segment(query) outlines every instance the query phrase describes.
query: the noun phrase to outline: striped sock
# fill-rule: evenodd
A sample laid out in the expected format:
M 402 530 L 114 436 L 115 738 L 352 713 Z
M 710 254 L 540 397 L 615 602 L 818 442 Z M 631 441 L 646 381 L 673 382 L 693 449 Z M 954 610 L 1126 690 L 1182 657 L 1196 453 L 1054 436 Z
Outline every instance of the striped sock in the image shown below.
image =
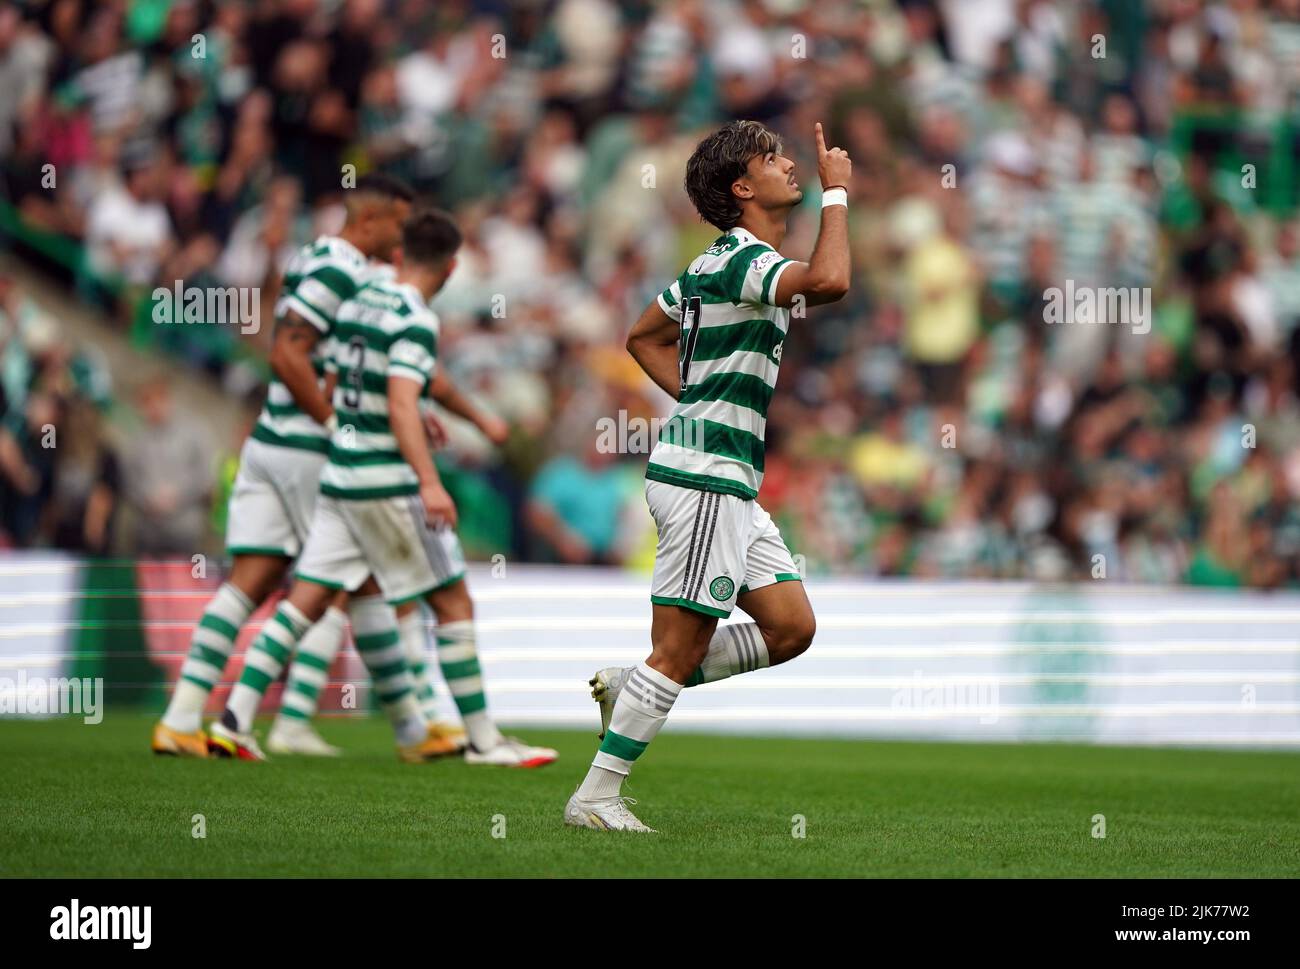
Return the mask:
M 321 694 L 328 681 L 328 672 L 342 646 L 346 633 L 347 613 L 335 607 L 330 607 L 323 616 L 301 639 L 291 664 L 279 714 L 285 718 L 302 721 L 309 720 L 317 714 Z
M 415 683 L 417 700 L 427 721 L 433 722 L 439 719 L 437 692 L 429 658 L 429 636 L 422 605 L 398 619 L 398 632 L 406 659 Z
M 713 682 L 758 669 L 767 668 L 770 664 L 766 643 L 756 623 L 747 622 L 718 627 L 711 640 L 704 660 L 684 685 L 690 687 Z
M 473 620 L 462 620 L 438 625 L 437 633 L 437 652 L 442 673 L 463 721 L 471 746 L 480 751 L 488 749 L 501 742 L 502 736 L 488 714 L 476 644 Z
M 254 609 L 254 604 L 236 587 L 227 582 L 222 584 L 208 604 L 193 634 L 189 654 L 184 662 L 174 692 L 161 721 L 170 729 L 185 733 L 199 730 L 202 712 L 209 696 L 219 681 L 240 629 Z
M 357 650 L 370 674 L 378 700 L 391 722 L 399 744 L 408 745 L 421 741 L 427 734 L 427 723 L 420 709 L 415 693 L 415 687 L 399 638 L 395 613 L 380 595 L 352 598 L 349 607 Z
M 641 662 L 631 673 L 615 704 L 609 728 L 587 775 L 576 793 L 583 800 L 598 800 L 618 796 L 624 779 L 630 772 L 632 765 L 658 733 L 683 686 Z
M 267 689 L 281 674 L 296 645 L 312 624 L 290 601 L 284 600 L 245 655 L 244 669 L 239 681 L 232 690 L 222 722 L 242 733 L 250 729 L 260 702 Z

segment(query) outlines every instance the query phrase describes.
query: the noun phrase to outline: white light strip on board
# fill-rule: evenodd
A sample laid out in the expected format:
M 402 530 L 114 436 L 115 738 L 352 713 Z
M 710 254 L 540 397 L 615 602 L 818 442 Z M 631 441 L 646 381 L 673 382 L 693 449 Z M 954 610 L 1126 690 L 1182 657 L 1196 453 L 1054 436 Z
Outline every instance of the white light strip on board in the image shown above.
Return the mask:
M 835 722 L 996 718 L 997 722 L 1014 719 L 1089 718 L 1102 720 L 1143 719 L 1185 716 L 1210 716 L 1227 715 L 1245 717 L 1300 714 L 1300 703 L 1258 703 L 1248 708 L 1239 703 L 1171 703 L 1154 705 L 1070 706 L 1065 705 L 1019 706 L 1000 704 L 992 706 L 938 707 L 817 707 L 795 708 L 741 707 L 708 710 L 672 709 L 672 720 L 703 722 L 745 722 L 749 725 L 780 721 Z M 509 716 L 519 719 L 535 716 L 572 716 L 558 711 L 523 711 L 512 709 Z M 494 684 L 493 691 L 504 692 L 499 687 Z M 1300 743 L 1299 733 L 1294 735 L 1295 742 Z M 582 722 L 591 723 L 591 717 Z

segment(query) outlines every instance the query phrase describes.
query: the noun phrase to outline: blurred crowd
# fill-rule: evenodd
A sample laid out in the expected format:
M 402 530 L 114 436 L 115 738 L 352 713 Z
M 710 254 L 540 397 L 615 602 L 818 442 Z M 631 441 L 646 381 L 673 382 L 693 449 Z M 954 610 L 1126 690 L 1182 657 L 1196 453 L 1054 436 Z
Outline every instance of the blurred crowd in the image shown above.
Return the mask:
M 157 285 L 258 287 L 269 315 L 281 268 L 296 246 L 340 225 L 340 195 L 349 174 L 382 169 L 457 214 L 467 237 L 457 271 L 435 305 L 443 322 L 442 361 L 469 392 L 515 427 L 499 452 L 460 428 L 441 463 L 460 505 L 469 550 L 537 560 L 645 564 L 654 546 L 640 491 L 646 452 L 600 447 L 599 421 L 661 418 L 671 406 L 622 350 L 630 322 L 717 234 L 695 216 L 680 185 L 686 158 L 704 131 L 727 118 L 757 118 L 782 133 L 810 197 L 794 216 L 784 252 L 806 258 L 818 226 L 813 122 L 852 154 L 853 287 L 847 299 L 794 320 L 770 417 L 764 502 L 810 574 L 1081 578 L 1275 587 L 1300 583 L 1300 404 L 1300 225 L 1296 220 L 1300 118 L 1300 0 L 497 0 L 55 0 L 0 5 L 0 151 L 10 225 L 22 226 L 30 259 L 50 261 L 49 237 L 80 244 L 69 279 L 125 333 L 216 377 L 241 407 L 253 407 L 270 330 L 150 325 L 147 294 Z M 59 544 L 58 528 L 17 526 L 8 509 L 30 497 L 32 449 L 21 428 L 42 426 L 40 408 L 79 401 L 32 378 L 26 404 L 9 400 L 0 443 L 0 495 L 9 542 Z M 209 522 L 193 510 L 221 498 L 232 468 L 206 456 L 206 482 L 161 474 L 166 500 L 134 498 L 146 517 Z M 1060 315 L 1060 293 L 1115 288 L 1134 295 L 1122 320 L 1085 308 Z M 125 496 L 130 475 L 114 462 L 97 477 Z M 20 340 L 13 312 L 0 309 L 0 342 Z M 193 461 L 158 437 L 156 461 Z

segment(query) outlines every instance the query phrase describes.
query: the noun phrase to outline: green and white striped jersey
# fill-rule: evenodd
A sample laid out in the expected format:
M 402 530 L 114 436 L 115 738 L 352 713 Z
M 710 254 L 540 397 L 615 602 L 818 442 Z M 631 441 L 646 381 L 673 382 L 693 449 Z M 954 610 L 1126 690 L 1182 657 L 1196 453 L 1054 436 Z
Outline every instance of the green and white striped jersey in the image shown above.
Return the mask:
M 764 465 L 764 434 L 768 407 L 776 384 L 783 345 L 790 319 L 790 310 L 774 306 L 778 280 L 791 261 L 744 229 L 734 227 L 700 255 L 658 299 L 661 308 L 681 325 L 679 344 L 681 394 L 671 417 L 662 428 L 647 467 L 646 478 L 684 487 L 754 499 L 760 489 Z
M 274 313 L 277 324 L 291 310 L 317 328 L 322 335 L 312 356 L 317 375 L 323 377 L 330 355 L 335 316 L 341 303 L 355 294 L 371 273 L 366 257 L 350 243 L 337 237 L 323 235 L 298 251 L 287 266 Z M 329 445 L 327 431 L 298 407 L 288 389 L 278 378 L 273 377 L 268 387 L 267 399 L 252 433 L 253 438 L 269 444 L 326 453 Z
M 405 461 L 390 427 L 386 380 L 393 375 L 417 380 L 424 394 L 435 371 L 439 320 L 413 286 L 381 278 L 364 286 L 337 310 L 332 361 L 338 373 L 333 402 L 339 425 L 329 443 L 328 460 L 321 475 L 321 493 L 335 498 L 358 500 L 376 499 L 418 493 L 418 480 L 413 469 Z

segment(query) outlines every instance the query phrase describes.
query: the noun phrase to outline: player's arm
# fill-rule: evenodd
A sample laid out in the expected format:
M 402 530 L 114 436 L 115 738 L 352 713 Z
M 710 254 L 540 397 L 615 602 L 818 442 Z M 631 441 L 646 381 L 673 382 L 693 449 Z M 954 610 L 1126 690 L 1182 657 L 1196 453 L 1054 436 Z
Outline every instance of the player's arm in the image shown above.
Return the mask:
M 681 386 L 678 346 L 680 323 L 666 312 L 660 302 L 661 297 L 650 303 L 630 331 L 626 344 L 627 350 L 651 379 L 675 400 L 679 397 Z
M 806 304 L 815 305 L 837 301 L 847 293 L 850 283 L 850 259 L 846 204 L 823 205 L 818 236 L 809 262 L 795 262 L 785 267 L 776 284 L 775 305 L 791 307 L 801 295 Z M 815 127 L 819 174 L 824 191 L 840 188 L 847 189 L 851 176 L 851 160 L 842 148 L 826 148 L 821 123 Z
M 325 400 L 333 407 L 334 393 L 337 387 L 339 375 L 338 364 L 336 357 L 337 343 L 332 336 L 322 351 L 324 355 L 323 394 Z
M 476 407 L 451 379 L 446 373 L 445 368 L 439 368 L 430 385 L 430 397 L 451 413 L 468 421 L 478 428 L 483 435 L 496 445 L 504 444 L 509 435 L 509 428 L 506 422 Z
M 455 526 L 457 519 L 454 503 L 443 486 L 426 442 L 426 434 L 420 406 L 421 397 L 436 368 L 436 328 L 415 322 L 395 338 L 388 348 L 387 393 L 390 427 L 402 456 L 415 473 L 419 484 L 419 495 L 428 522 L 435 527 L 444 525 Z
M 429 524 L 438 525 L 445 523 L 453 527 L 456 523 L 456 508 L 442 484 L 427 444 L 419 404 L 422 392 L 423 377 L 395 375 L 390 372 L 387 381 L 390 428 L 396 440 L 402 457 L 414 470 L 419 482 L 419 493 Z
M 276 322 L 269 364 L 277 378 L 285 385 L 298 407 L 322 425 L 326 424 L 333 413 L 333 409 L 320 385 L 313 364 L 312 355 L 323 334 L 318 328 L 293 310 L 289 310 Z

